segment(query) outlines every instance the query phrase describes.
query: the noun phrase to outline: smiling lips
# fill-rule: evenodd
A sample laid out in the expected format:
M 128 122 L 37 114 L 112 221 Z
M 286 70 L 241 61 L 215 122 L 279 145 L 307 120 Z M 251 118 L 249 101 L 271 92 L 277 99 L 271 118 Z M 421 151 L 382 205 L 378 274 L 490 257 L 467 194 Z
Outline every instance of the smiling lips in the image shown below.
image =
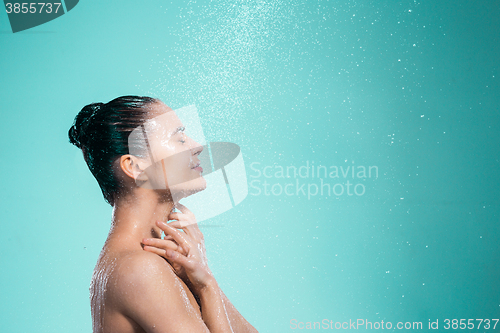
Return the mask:
M 199 165 L 202 163 L 199 163 L 192 168 L 193 169 L 201 173 L 203 172 L 203 168 Z

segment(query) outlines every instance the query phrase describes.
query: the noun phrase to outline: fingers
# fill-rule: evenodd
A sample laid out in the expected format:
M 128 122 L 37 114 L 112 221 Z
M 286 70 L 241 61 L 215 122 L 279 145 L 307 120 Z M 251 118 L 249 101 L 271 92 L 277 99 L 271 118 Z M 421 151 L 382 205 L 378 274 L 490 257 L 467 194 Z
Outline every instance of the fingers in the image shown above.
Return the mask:
M 185 214 L 189 214 L 193 215 L 193 214 L 188 208 L 183 205 L 179 203 L 176 203 L 175 206 L 178 209 L 183 213 Z
M 169 222 L 168 225 L 174 228 L 181 229 L 193 240 L 198 241 L 196 242 L 203 241 L 204 237 L 197 224 L 196 223 L 192 224 L 185 225 L 182 221 L 172 221 L 174 222 Z
M 182 234 L 182 233 L 173 227 L 161 221 L 157 221 L 156 223 L 164 232 L 166 236 L 171 236 L 175 242 L 188 252 L 190 251 L 191 245 Z
M 176 251 L 170 250 L 166 250 L 166 257 L 170 262 L 174 264 L 178 264 L 186 269 L 190 269 L 192 266 L 192 262 L 185 256 Z
M 196 222 L 190 221 L 181 220 L 179 221 L 173 221 L 168 223 L 171 227 L 179 229 L 185 229 L 188 227 L 192 226 L 196 226 L 197 224 Z
M 175 207 L 182 211 L 180 212 L 173 212 L 169 214 L 168 219 L 174 221 L 169 223 L 169 225 L 175 228 L 182 229 L 189 235 L 198 239 L 200 238 L 200 233 L 196 230 L 199 230 L 197 226 L 196 225 L 197 223 L 196 219 L 193 213 L 188 209 L 184 205 L 177 203 Z M 195 228 L 190 228 L 191 226 L 195 226 Z
M 194 215 L 188 208 L 183 205 L 179 203 L 176 203 L 174 207 L 179 210 L 180 210 L 180 214 L 179 212 L 172 212 L 168 215 L 172 217 L 172 219 L 179 219 L 179 217 L 183 215 L 187 216 L 190 220 L 195 220 L 195 216 Z
M 192 215 L 176 212 L 174 212 L 169 214 L 168 219 L 171 220 L 175 220 L 179 222 L 180 228 L 182 228 L 197 223 L 196 218 L 191 214 Z
M 143 249 L 146 251 L 151 252 L 165 258 L 167 257 L 166 252 L 166 250 L 146 245 L 144 245 Z
M 163 256 L 164 255 L 166 250 L 168 249 L 180 252 L 181 253 L 185 253 L 184 249 L 179 245 L 173 241 L 172 240 L 168 240 L 155 238 L 147 238 L 142 241 L 143 244 L 151 249 L 155 249 L 155 251 L 150 251 Z
M 177 271 L 182 267 L 186 267 L 188 268 L 192 266 L 191 262 L 188 258 L 178 251 L 170 249 L 161 249 L 153 246 L 145 245 L 143 250 L 154 253 L 168 260 Z
M 181 214 L 178 212 L 171 212 L 168 217 L 169 220 L 179 220 L 182 213 Z
M 192 236 L 193 237 L 197 240 L 202 242 L 204 241 L 204 237 L 201 231 L 198 227 L 198 224 L 192 224 L 187 227 L 188 228 Z

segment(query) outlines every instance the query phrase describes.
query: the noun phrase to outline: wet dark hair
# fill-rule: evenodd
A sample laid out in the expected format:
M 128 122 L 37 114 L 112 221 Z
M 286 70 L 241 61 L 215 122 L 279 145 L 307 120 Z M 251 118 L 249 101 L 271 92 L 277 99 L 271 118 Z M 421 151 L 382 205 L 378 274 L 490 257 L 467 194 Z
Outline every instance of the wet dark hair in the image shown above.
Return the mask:
M 112 163 L 120 156 L 129 154 L 128 137 L 135 128 L 142 125 L 148 118 L 148 105 L 160 101 L 156 98 L 137 96 L 121 96 L 107 103 L 93 103 L 86 106 L 78 113 L 68 133 L 70 142 L 82 150 L 86 162 L 91 172 L 97 180 L 106 201 L 113 206 L 116 198 L 122 190 L 121 186 L 113 171 Z

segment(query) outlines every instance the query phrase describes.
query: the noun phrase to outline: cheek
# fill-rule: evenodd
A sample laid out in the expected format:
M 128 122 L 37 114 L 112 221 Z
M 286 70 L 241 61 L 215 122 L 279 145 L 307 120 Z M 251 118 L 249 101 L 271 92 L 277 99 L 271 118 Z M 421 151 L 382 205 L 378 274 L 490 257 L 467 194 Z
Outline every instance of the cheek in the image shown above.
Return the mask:
M 160 147 L 162 149 L 152 150 L 154 162 L 155 161 L 159 162 L 163 160 L 165 162 L 169 160 L 169 159 L 173 159 L 173 157 L 176 153 L 175 148 L 170 145 L 166 143 Z
M 191 174 L 194 170 L 190 169 L 191 163 L 190 158 L 180 155 L 170 158 L 164 160 L 165 169 L 167 174 L 168 179 L 172 180 L 172 184 L 178 184 L 191 178 L 192 178 Z

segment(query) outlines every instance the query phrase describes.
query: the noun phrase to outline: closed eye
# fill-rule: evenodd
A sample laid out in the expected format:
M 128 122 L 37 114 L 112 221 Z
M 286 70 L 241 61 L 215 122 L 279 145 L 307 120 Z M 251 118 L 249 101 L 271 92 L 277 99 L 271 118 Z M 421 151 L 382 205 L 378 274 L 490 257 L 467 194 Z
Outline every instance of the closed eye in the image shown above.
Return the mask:
M 179 141 L 183 144 L 186 142 L 185 137 L 185 133 L 182 131 L 180 132 L 179 133 L 181 137 L 181 139 Z

